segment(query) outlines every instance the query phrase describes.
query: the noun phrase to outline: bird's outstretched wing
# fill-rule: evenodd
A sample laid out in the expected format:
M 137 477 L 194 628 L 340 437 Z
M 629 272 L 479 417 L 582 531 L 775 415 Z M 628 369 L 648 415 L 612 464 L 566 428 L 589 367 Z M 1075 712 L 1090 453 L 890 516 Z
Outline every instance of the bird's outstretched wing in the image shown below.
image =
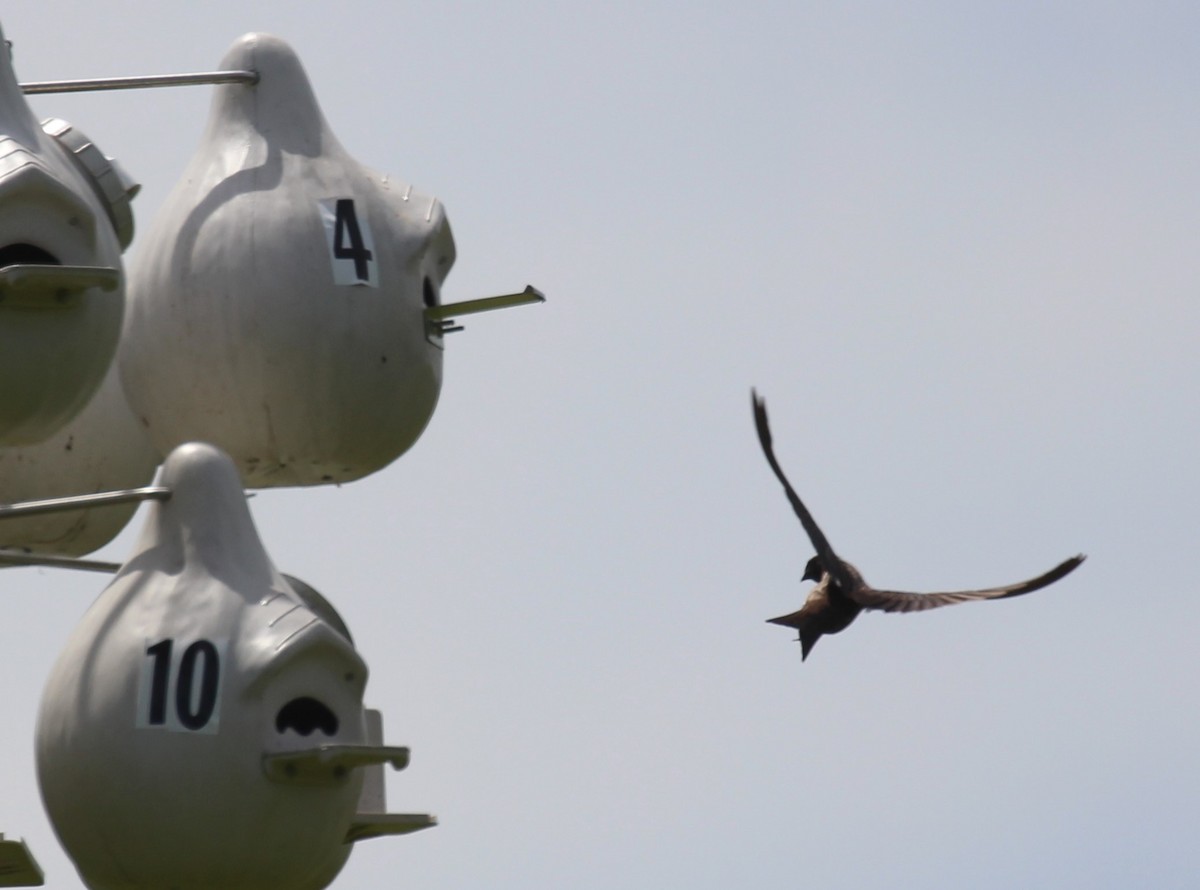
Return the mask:
M 875 589 L 868 587 L 848 588 L 850 597 L 865 608 L 890 612 L 908 612 L 921 611 L 974 600 L 996 599 L 1017 596 L 1043 588 L 1066 576 L 1084 561 L 1085 556 L 1081 554 L 1064 561 L 1053 569 L 1037 577 L 1011 585 L 989 589 L 936 593 L 914 593 Z
M 859 587 L 859 583 L 845 568 L 812 516 L 788 481 L 774 454 L 771 435 L 764 401 L 752 388 L 752 403 L 756 427 L 761 446 L 768 462 L 785 491 L 786 495 L 826 570 L 844 591 Z

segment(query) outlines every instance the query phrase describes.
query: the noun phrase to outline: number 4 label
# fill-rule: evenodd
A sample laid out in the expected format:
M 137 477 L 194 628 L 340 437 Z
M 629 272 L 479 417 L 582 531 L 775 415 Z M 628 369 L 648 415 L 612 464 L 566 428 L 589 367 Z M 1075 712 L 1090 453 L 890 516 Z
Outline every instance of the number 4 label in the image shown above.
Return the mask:
M 140 728 L 215 734 L 218 729 L 226 640 L 199 639 L 185 645 L 174 639 L 169 638 L 157 641 L 147 640 L 144 650 L 138 695 L 136 726 Z
M 334 283 L 340 285 L 358 285 L 378 287 L 378 271 L 373 238 L 367 219 L 359 215 L 354 198 L 332 198 L 318 201 L 325 230 Z

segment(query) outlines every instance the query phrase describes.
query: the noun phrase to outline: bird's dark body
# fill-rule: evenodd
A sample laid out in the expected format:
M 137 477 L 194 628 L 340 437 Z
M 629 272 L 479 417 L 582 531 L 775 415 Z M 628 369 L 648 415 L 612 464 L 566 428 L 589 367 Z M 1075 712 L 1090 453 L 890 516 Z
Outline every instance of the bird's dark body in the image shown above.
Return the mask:
M 802 660 L 806 659 L 809 652 L 821 636 L 840 632 L 850 625 L 864 608 L 843 595 L 833 586 L 826 586 L 812 592 L 800 610 L 777 618 L 769 619 L 769 623 L 792 627 L 798 631 L 798 639 L 802 648 Z
M 798 639 L 802 647 L 802 660 L 806 659 L 809 652 L 821 636 L 840 632 L 850 625 L 862 610 L 862 606 L 844 594 L 841 589 L 824 570 L 818 557 L 814 557 L 809 560 L 802 580 L 818 581 L 817 585 L 809 594 L 800 610 L 769 620 L 770 623 L 791 627 L 798 631 Z M 843 563 L 856 576 L 861 577 L 853 566 Z
M 803 661 L 821 636 L 840 632 L 850 625 L 864 609 L 898 612 L 919 611 L 974 600 L 1007 598 L 1034 591 L 1055 582 L 1071 572 L 1085 559 L 1083 555 L 1072 557 L 1048 572 L 1027 581 L 995 588 L 926 594 L 875 589 L 866 583 L 856 568 L 838 557 L 811 515 L 788 481 L 774 454 L 764 401 L 755 394 L 751 394 L 757 431 L 765 456 L 818 554 L 808 561 L 802 580 L 817 581 L 799 611 L 768 620 L 769 622 L 795 628 L 799 633 Z

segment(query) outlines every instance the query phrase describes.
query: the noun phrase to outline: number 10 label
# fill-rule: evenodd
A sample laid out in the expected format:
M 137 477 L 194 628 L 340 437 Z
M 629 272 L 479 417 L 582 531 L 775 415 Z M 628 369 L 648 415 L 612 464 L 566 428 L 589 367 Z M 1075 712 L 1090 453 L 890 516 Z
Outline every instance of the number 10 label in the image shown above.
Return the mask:
M 201 639 L 187 643 L 171 638 L 147 641 L 144 650 L 138 695 L 137 728 L 214 734 L 218 731 L 221 692 L 226 641 Z

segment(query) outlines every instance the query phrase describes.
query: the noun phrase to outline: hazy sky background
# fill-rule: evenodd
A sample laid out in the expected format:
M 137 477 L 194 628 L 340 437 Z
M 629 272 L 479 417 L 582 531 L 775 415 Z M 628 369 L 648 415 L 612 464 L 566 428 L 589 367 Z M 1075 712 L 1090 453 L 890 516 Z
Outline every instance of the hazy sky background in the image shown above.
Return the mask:
M 210 70 L 244 31 L 271 31 L 297 49 L 334 131 L 353 156 L 443 199 L 459 246 L 448 302 L 538 285 L 549 303 L 475 318 L 448 340 L 441 405 L 421 441 L 389 469 L 343 488 L 263 492 L 250 505 L 275 564 L 313 584 L 338 605 L 372 671 L 367 703 L 384 711 L 387 742 L 412 746 L 410 769 L 389 775 L 390 809 L 437 812 L 442 825 L 411 837 L 360 843 L 335 888 L 832 888 L 1193 887 L 1200 871 L 1200 793 L 1196 571 L 1200 358 L 1200 6 L 1163 2 L 597 4 L 331 3 L 5 0 L 1 20 L 22 80 Z M 21 568 L 2 573 L 0 831 L 27 838 L 54 889 L 80 886 L 40 810 L 31 742 L 42 683 L 70 629 L 105 583 L 101 576 Z M 759 451 L 748 405 L 752 384 L 768 398 L 780 460 L 837 549 L 876 583 L 908 589 L 948 589 L 1021 580 L 1083 550 L 1089 559 L 1071 578 L 1027 598 L 907 616 L 869 614 L 802 660 L 791 632 L 762 622 L 799 606 L 810 547 Z M 212 91 L 201 88 L 33 98 L 34 111 L 74 122 L 144 184 L 134 208 L 143 231 L 194 153 Z M 100 556 L 124 559 L 141 516 Z

